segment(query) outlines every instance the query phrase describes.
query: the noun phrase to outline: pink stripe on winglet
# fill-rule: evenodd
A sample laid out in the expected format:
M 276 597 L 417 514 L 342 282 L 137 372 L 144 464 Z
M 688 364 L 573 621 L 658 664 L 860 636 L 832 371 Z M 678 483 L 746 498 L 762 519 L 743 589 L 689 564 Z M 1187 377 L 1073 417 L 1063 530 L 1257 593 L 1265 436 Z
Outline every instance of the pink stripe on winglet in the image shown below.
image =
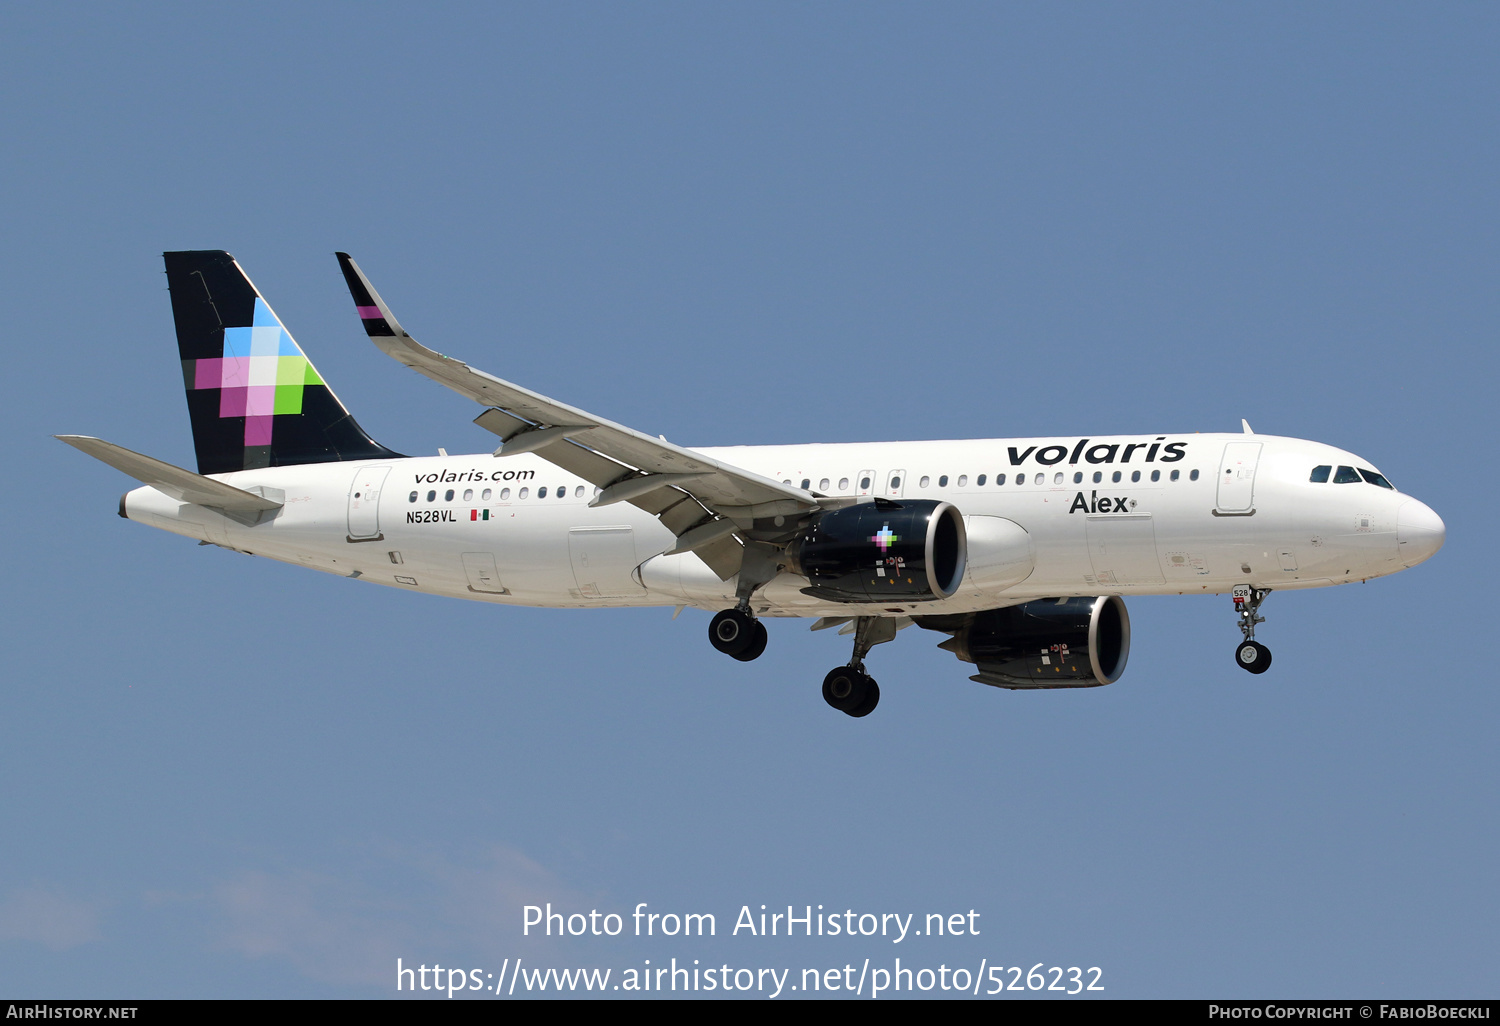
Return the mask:
M 378 319 L 382 318 L 379 308 L 375 306 L 358 306 L 357 311 L 361 319 Z

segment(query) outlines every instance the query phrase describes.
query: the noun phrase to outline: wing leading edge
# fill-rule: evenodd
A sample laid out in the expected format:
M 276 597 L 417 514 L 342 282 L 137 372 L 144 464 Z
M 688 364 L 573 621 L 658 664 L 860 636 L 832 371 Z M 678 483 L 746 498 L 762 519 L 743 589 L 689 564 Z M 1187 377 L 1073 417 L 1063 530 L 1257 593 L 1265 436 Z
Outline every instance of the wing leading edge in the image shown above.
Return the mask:
M 382 351 L 410 368 L 487 407 L 474 421 L 503 440 L 496 457 L 530 451 L 604 490 L 593 501 L 594 506 L 623 500 L 655 515 L 679 540 L 673 552 L 693 551 L 724 580 L 740 571 L 742 541 L 760 520 L 796 520 L 826 505 L 810 492 L 770 479 L 589 413 L 491 375 L 421 345 L 404 330 L 355 262 L 345 252 L 336 255 L 368 336 Z

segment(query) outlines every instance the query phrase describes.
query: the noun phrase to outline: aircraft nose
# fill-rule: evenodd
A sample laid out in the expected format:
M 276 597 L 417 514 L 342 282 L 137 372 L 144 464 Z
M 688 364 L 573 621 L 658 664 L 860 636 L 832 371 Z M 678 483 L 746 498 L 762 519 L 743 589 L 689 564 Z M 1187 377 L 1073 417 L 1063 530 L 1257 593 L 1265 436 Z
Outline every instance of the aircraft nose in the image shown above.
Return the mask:
M 1443 521 L 1430 507 L 1414 498 L 1405 502 L 1398 510 L 1397 529 L 1399 558 L 1404 566 L 1411 567 L 1429 558 L 1439 550 L 1444 543 L 1446 530 Z

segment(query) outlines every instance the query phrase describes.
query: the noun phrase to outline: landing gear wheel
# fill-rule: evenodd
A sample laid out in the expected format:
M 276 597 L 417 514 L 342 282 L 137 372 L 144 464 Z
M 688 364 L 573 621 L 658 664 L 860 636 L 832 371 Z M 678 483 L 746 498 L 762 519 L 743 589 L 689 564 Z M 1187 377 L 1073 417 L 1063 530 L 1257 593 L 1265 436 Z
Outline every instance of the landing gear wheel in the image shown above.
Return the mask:
M 726 609 L 715 615 L 711 621 L 709 628 L 709 635 L 711 643 L 719 652 L 736 657 L 753 647 L 757 637 L 756 622 L 749 614 L 737 609 Z
M 757 619 L 754 623 L 753 636 L 750 645 L 743 651 L 732 656 L 739 661 L 748 662 L 757 658 L 764 652 L 768 642 L 768 633 L 766 627 Z
M 1272 663 L 1272 655 L 1268 648 L 1254 641 L 1246 641 L 1237 647 L 1235 657 L 1237 664 L 1249 672 L 1257 674 L 1265 672 Z
M 823 697 L 830 706 L 853 717 L 862 717 L 874 709 L 879 700 L 879 689 L 875 682 L 861 671 L 849 666 L 840 666 L 829 672 L 823 683 Z
M 878 685 L 872 678 L 866 677 L 868 685 L 867 695 L 864 702 L 854 709 L 845 711 L 851 716 L 857 718 L 865 716 L 872 712 L 878 704 L 880 697 L 880 690 Z

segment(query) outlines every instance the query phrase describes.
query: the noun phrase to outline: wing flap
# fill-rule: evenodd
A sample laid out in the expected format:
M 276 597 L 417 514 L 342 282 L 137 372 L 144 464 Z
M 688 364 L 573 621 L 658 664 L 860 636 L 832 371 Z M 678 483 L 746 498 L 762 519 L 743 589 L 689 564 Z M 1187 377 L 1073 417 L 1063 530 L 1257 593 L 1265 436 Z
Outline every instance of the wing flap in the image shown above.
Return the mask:
M 630 467 L 585 447 L 575 444 L 569 439 L 562 439 L 535 452 L 548 461 L 602 489 L 621 481 L 630 479 L 636 472 Z M 476 424 L 503 438 L 511 438 L 530 427 L 527 423 L 500 410 L 491 408 L 475 419 Z M 625 500 L 653 515 L 671 507 L 685 498 L 685 492 L 664 487 L 658 490 L 631 497 Z

